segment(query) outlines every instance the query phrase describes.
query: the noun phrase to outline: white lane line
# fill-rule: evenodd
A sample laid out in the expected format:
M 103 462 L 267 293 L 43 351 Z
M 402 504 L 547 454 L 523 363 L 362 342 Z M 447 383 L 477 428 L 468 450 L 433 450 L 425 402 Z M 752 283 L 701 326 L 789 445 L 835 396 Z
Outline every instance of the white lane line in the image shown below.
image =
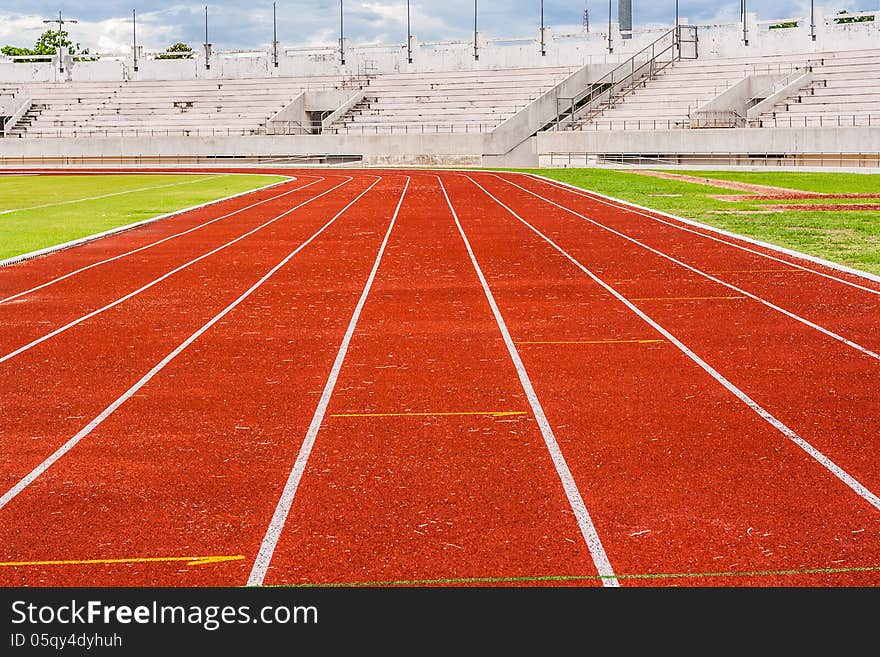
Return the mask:
M 63 326 L 48 333 L 5 355 L 0 358 L 1 364 L 42 343 L 140 294 L 181 271 L 204 259 L 205 259 L 263 229 L 304 206 L 328 194 L 351 181 L 352 177 L 347 180 L 315 196 L 280 214 L 257 227 L 222 245 L 187 262 L 120 298 L 100 308 L 69 322 Z
M 198 183 L 213 180 L 218 178 L 227 177 L 226 174 L 217 174 L 207 177 L 188 181 L 172 183 L 154 186 L 121 191 L 94 196 L 43 204 L 29 207 L 0 210 L 0 215 L 2 215 L 39 209 L 102 199 L 105 198 L 171 187 Z M 161 174 L 145 174 L 144 175 L 163 175 Z
M 790 440 L 862 498 L 880 511 L 880 498 L 863 485 L 839 466 L 732 383 L 667 330 L 641 310 L 629 300 L 595 274 L 548 237 L 476 182 L 471 180 L 479 188 L 514 217 L 549 244 L 579 269 L 663 336 L 753 411 Z
M 600 538 L 548 420 L 502 315 L 477 260 L 444 185 L 438 176 L 440 185 L 482 287 L 530 405 L 571 507 L 604 587 L 618 587 L 619 583 L 608 558 Z
M 247 581 L 247 586 L 262 586 L 304 473 L 318 433 L 323 421 L 351 340 L 375 278 L 412 178 L 407 177 L 404 188 L 376 257 L 374 263 L 346 330 L 318 403 L 290 474 L 286 482 L 259 549 Z
M 737 292 L 834 339 L 880 362 L 880 354 L 873 351 L 813 322 L 743 289 L 735 285 L 726 282 L 706 272 L 685 263 L 638 240 L 590 218 L 585 215 L 566 207 L 500 176 L 494 176 L 501 180 L 520 189 L 531 195 L 584 220 L 598 227 L 633 243 L 690 271 Z M 488 193 L 481 185 L 468 176 L 469 180 Z
M 551 186 L 600 203 L 635 214 L 689 233 L 733 247 L 743 251 L 769 259 L 879 296 L 880 290 L 871 288 L 760 251 L 683 226 L 679 222 L 781 253 L 868 280 L 880 282 L 880 276 L 862 271 L 821 258 L 735 233 L 693 220 L 681 217 L 605 195 L 594 191 L 586 191 L 572 185 L 529 173 L 528 176 Z M 663 215 L 675 221 L 668 221 L 655 215 Z
M 287 179 L 225 197 L 212 200 L 197 205 L 179 209 L 165 214 L 145 219 L 128 224 L 111 228 L 96 234 L 88 235 L 66 242 L 46 247 L 0 260 L 0 269 L 40 257 L 49 255 L 94 241 L 179 215 L 205 208 L 254 193 L 266 190 L 295 181 L 297 177 L 287 177 Z
M 7 297 L 0 299 L 0 305 L 45 288 L 83 272 L 118 260 L 154 247 L 173 239 L 186 235 L 224 219 L 285 196 L 323 181 L 326 179 L 321 177 L 312 182 L 252 204 L 235 211 L 228 213 L 210 220 L 184 231 L 166 237 L 146 245 L 91 264 L 87 265 L 63 275 L 59 276 L 44 283 Z M 262 190 L 253 190 L 222 200 L 230 200 L 239 196 L 257 192 Z M 172 214 L 180 214 L 198 209 L 205 206 L 197 206 Z M 146 221 L 151 222 L 159 218 L 153 218 Z M 114 228 L 113 233 L 117 232 Z
M 201 336 L 250 296 L 294 257 L 320 235 L 381 180 L 378 176 L 375 181 L 344 208 L 270 270 L 245 292 L 185 340 L 158 363 L 146 374 L 106 408 L 96 417 L 40 464 L 24 477 L 0 498 L 0 509 L 4 508 L 13 499 L 101 424 L 123 404 L 140 390 L 176 357 Z

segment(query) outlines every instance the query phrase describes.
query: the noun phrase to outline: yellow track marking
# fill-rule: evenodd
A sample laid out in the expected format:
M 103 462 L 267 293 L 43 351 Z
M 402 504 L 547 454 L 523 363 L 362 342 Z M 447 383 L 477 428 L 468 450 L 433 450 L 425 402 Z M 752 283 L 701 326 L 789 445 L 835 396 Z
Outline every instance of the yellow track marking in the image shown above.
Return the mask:
M 526 411 L 475 411 L 473 412 L 417 412 L 395 413 L 348 413 L 330 414 L 329 417 L 338 418 L 373 417 L 418 417 L 441 416 L 481 416 L 506 417 L 528 415 Z
M 750 273 L 804 273 L 804 270 L 790 269 L 755 269 L 753 270 L 725 270 L 714 272 L 716 275 L 721 274 Z
M 745 299 L 745 296 L 709 296 L 707 297 L 675 297 L 669 298 L 665 297 L 645 298 L 636 298 L 630 300 L 632 301 L 682 301 L 705 300 L 726 300 Z
M 658 339 L 635 339 L 631 340 L 603 340 L 581 341 L 523 341 L 515 343 L 521 345 L 588 345 L 595 344 L 599 345 L 604 344 L 647 344 L 662 343 L 666 340 Z
M 207 565 L 231 561 L 236 561 L 245 559 L 244 555 L 229 555 L 227 556 L 198 556 L 164 557 L 116 558 L 104 559 L 70 560 L 27 561 L 15 562 L 0 562 L 0 567 L 20 567 L 53 566 L 98 565 L 127 564 L 184 562 L 188 566 Z

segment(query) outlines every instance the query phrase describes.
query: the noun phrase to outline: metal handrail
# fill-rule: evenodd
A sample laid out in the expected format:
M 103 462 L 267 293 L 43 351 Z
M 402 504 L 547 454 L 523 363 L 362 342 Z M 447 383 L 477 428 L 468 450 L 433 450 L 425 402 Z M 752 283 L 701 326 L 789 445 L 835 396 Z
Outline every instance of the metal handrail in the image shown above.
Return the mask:
M 364 154 L 350 153 L 316 153 L 282 155 L 278 154 L 242 155 L 225 154 L 209 155 L 54 155 L 14 156 L 0 154 L 0 164 L 15 166 L 52 165 L 175 165 L 208 164 L 217 167 L 235 167 L 245 164 L 299 166 L 312 168 L 317 167 L 365 167 Z
M 711 110 L 700 110 L 698 116 L 694 116 L 695 112 L 689 112 L 689 118 L 688 123 L 690 128 L 718 128 L 745 127 L 748 119 L 735 109 L 731 109 Z
M 784 78 L 769 85 L 759 93 L 750 98 L 746 102 L 746 110 L 750 109 L 792 82 L 798 77 L 806 73 L 812 72 L 815 62 L 814 60 L 808 60 L 803 67 L 794 66 L 788 74 Z
M 317 134 L 311 131 L 309 122 L 283 121 L 252 128 L 96 128 L 78 128 L 74 126 L 63 130 L 31 130 L 15 135 L 6 135 L 6 138 L 38 138 L 127 137 L 230 137 L 267 136 L 292 136 Z M 491 132 L 497 126 L 493 123 L 440 123 L 356 124 L 334 126 L 325 129 L 324 134 L 365 135 L 479 134 Z M 320 122 L 314 125 L 320 128 Z
M 741 152 L 731 151 L 653 153 L 648 152 L 551 152 L 546 154 L 550 167 L 575 167 L 603 165 L 642 167 L 666 166 L 698 166 L 702 164 L 736 166 L 801 166 L 871 168 L 880 167 L 880 152 L 835 152 L 825 151 L 786 153 L 766 151 Z
M 873 127 L 880 126 L 880 113 L 863 112 L 865 113 L 804 115 L 799 117 L 785 116 L 755 119 L 751 121 L 751 126 L 765 128 L 800 128 L 823 127 Z M 686 130 L 691 128 L 690 118 L 684 117 L 679 119 L 633 118 L 625 119 L 611 119 L 594 122 L 582 130 L 600 132 L 624 130 L 630 131 L 637 130 L 651 131 L 658 130 Z

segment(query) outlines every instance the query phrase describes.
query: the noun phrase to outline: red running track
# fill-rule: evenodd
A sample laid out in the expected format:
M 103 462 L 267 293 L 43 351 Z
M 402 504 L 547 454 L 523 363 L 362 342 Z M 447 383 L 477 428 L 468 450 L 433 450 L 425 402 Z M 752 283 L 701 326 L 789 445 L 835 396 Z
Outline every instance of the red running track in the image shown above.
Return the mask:
M 195 585 L 389 583 L 440 585 L 824 585 L 876 585 L 880 580 L 880 434 L 878 292 L 875 282 L 530 177 L 481 173 L 296 171 L 296 181 L 1 270 L 0 303 L 1 392 L 0 582 L 6 585 Z M 102 263 L 32 292 L 26 291 L 95 263 Z

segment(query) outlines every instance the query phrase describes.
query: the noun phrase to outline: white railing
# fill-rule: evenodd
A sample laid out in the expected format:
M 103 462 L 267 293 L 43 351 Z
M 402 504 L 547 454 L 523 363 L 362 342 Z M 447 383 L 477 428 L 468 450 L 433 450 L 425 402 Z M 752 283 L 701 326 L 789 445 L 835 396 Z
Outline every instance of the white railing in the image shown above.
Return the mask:
M 752 127 L 765 128 L 815 128 L 858 127 L 880 127 L 880 113 L 861 113 L 822 114 L 795 116 L 785 116 L 755 119 L 751 123 Z M 691 130 L 691 121 L 687 116 L 677 119 L 604 119 L 600 118 L 578 129 L 582 131 L 597 132 L 618 131 Z
M 238 166 L 245 164 L 278 165 L 312 167 L 361 167 L 365 164 L 363 154 L 331 153 L 318 153 L 281 155 L 277 154 L 245 155 L 76 155 L 58 155 L 13 156 L 0 154 L 0 164 L 18 166 L 51 165 L 159 165 L 183 165 L 206 164 L 213 166 Z
M 598 165 L 609 165 L 643 167 L 692 166 L 709 165 L 713 166 L 822 167 L 872 168 L 880 167 L 880 152 L 860 152 L 856 153 L 838 152 L 811 152 L 783 153 L 766 151 L 746 152 L 729 151 L 695 152 L 683 152 L 663 154 L 644 152 L 549 152 L 541 155 L 547 166 L 559 168 L 588 167 Z
M 760 118 L 755 121 L 758 127 L 767 128 L 818 128 L 849 127 L 880 127 L 880 113 L 868 113 L 825 114 L 805 115 L 798 116 L 784 115 L 778 117 Z
M 108 128 L 103 129 L 70 127 L 56 130 L 43 129 L 29 130 L 16 136 L 25 139 L 38 138 L 60 139 L 87 138 L 148 137 L 152 138 L 173 137 L 236 137 L 259 136 L 294 136 L 312 134 L 321 128 L 320 122 L 312 124 L 295 121 L 280 121 L 268 126 L 249 128 Z M 323 134 L 361 135 L 365 136 L 376 135 L 482 134 L 490 132 L 498 125 L 493 123 L 461 122 L 459 123 L 436 123 L 362 124 L 336 125 L 326 128 Z

